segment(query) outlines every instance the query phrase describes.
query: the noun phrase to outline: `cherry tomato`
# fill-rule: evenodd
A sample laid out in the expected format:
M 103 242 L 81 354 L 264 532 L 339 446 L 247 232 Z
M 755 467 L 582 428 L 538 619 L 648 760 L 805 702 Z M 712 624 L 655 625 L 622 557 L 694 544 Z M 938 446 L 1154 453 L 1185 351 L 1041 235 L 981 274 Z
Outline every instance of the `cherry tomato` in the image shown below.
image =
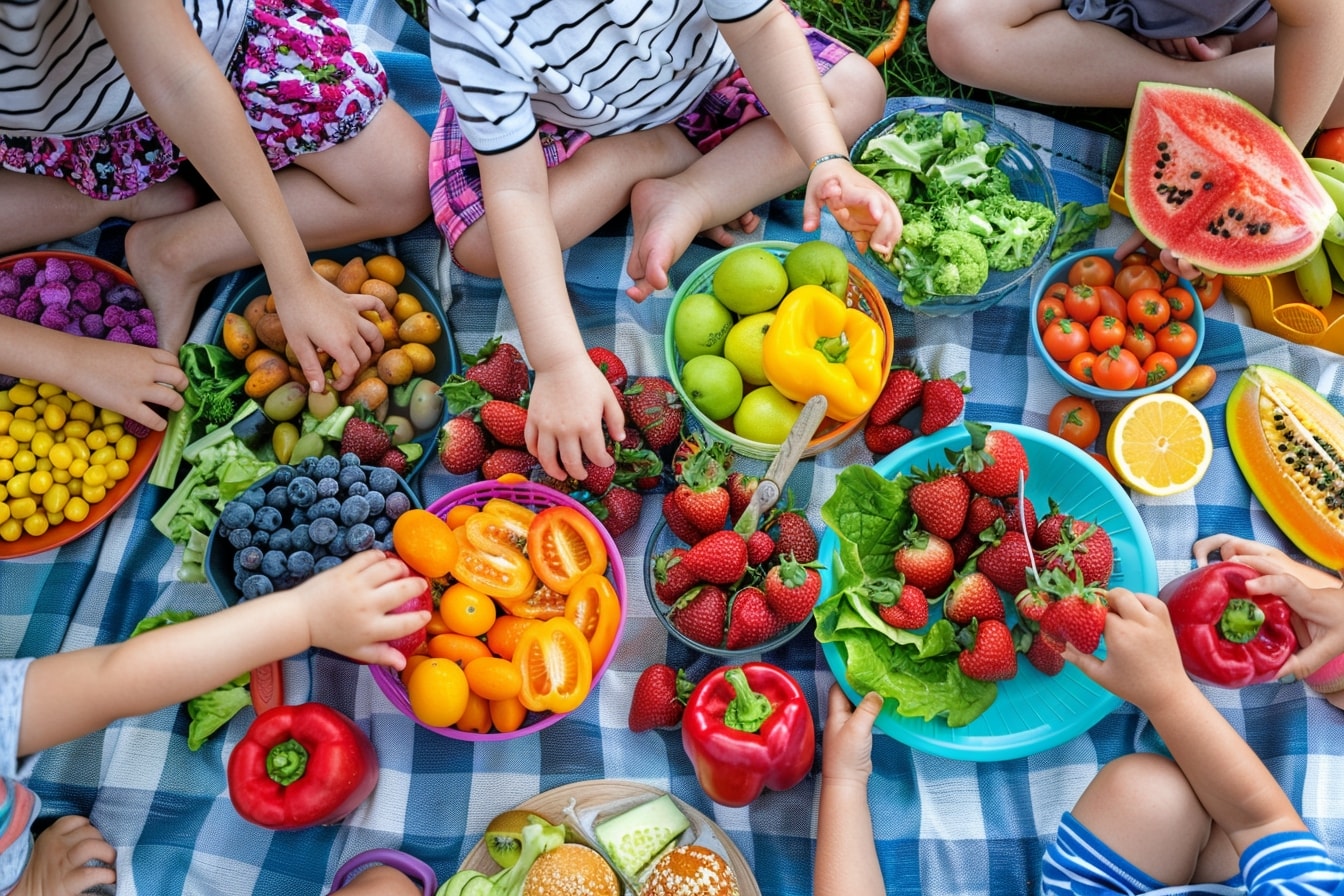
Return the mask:
M 540 624 L 540 620 L 500 614 L 486 635 L 486 643 L 491 653 L 505 659 L 512 659 L 519 641 L 526 630 Z
M 1072 264 L 1068 273 L 1068 281 L 1070 285 L 1085 284 L 1092 286 L 1112 284 L 1114 276 L 1114 267 L 1111 261 L 1104 256 L 1096 255 L 1090 255 L 1080 258 Z
M 527 716 L 528 712 L 518 699 L 516 697 L 503 700 L 489 701 L 489 707 L 490 717 L 495 729 L 501 732 L 509 732 L 514 731 L 521 727 Z
M 1150 289 L 1159 290 L 1162 284 L 1160 278 L 1150 264 L 1145 263 L 1137 265 L 1126 265 L 1120 268 L 1115 278 L 1114 287 L 1119 293 L 1127 299 L 1138 289 Z
M 407 688 L 410 706 L 416 717 L 426 724 L 437 727 L 453 726 L 462 716 L 467 706 L 469 691 L 465 675 L 461 667 L 451 660 L 431 657 L 417 666 L 410 676 Z
M 1222 294 L 1224 281 L 1223 274 L 1200 274 L 1191 283 L 1204 310 L 1211 308 Z
M 464 665 L 474 659 L 490 655 L 491 651 L 486 643 L 476 638 L 452 632 L 434 636 L 429 642 L 428 651 L 431 657 L 449 660 Z
M 553 506 L 538 513 L 529 528 L 527 538 L 527 551 L 538 576 L 548 587 L 566 596 L 577 581 L 588 573 L 603 573 L 607 567 L 608 555 L 604 542 L 596 525 L 574 508 L 566 506 Z
M 1069 374 L 1077 380 L 1090 384 L 1094 384 L 1092 370 L 1096 360 L 1096 354 L 1090 351 L 1081 351 L 1070 359 L 1067 366 Z
M 1344 128 L 1331 128 L 1320 131 L 1316 136 L 1311 153 L 1313 157 L 1332 159 L 1336 161 L 1344 162 Z
M 517 696 L 523 687 L 519 669 L 512 661 L 494 656 L 487 656 L 474 659 L 467 663 L 464 670 L 468 684 L 472 692 L 487 700 L 502 700 Z
M 566 596 L 559 593 L 544 584 L 537 583 L 536 588 L 529 594 L 519 598 L 499 599 L 499 603 L 509 615 L 529 619 L 546 619 L 564 615 Z
M 1170 317 L 1170 310 L 1167 300 L 1160 291 L 1153 289 L 1140 289 L 1131 294 L 1128 301 L 1129 320 L 1133 325 L 1141 326 L 1153 333 L 1166 324 Z
M 1197 341 L 1197 335 L 1193 326 L 1186 322 L 1180 321 L 1172 321 L 1154 333 L 1157 346 L 1160 350 L 1168 352 L 1175 357 L 1184 357 L 1194 351 Z
M 1057 298 L 1062 302 L 1066 295 L 1069 287 L 1069 283 L 1062 281 L 1058 281 L 1051 284 L 1043 293 L 1043 297 L 1048 298 Z
M 1127 329 L 1125 338 L 1122 345 L 1133 354 L 1141 362 L 1147 358 L 1156 348 L 1156 344 L 1151 334 L 1140 326 L 1131 326 Z
M 1126 327 L 1118 318 L 1107 315 L 1098 315 L 1092 322 L 1089 328 L 1089 336 L 1092 349 L 1098 352 L 1102 352 L 1114 346 L 1123 344 L 1126 334 Z
M 455 582 L 447 588 L 440 600 L 439 612 L 450 631 L 475 638 L 486 633 L 494 622 L 497 614 L 495 603 L 489 596 L 462 582 Z
M 416 667 L 421 663 L 429 659 L 429 655 L 427 654 L 414 654 L 409 657 L 399 676 L 403 686 L 408 686 L 411 675 Z
M 592 677 L 592 660 L 587 641 L 571 621 L 563 617 L 557 617 L 537 624 L 524 631 L 518 643 L 512 660 L 521 674 L 522 683 L 518 698 L 524 707 L 533 711 L 567 712 L 577 707 L 589 693 Z
M 1152 261 L 1151 266 L 1158 275 L 1160 283 L 1159 292 L 1177 284 L 1179 278 L 1177 274 L 1167 269 L 1164 263 L 1159 258 Z
M 1170 311 L 1170 319 L 1186 321 L 1193 313 L 1197 299 L 1187 290 L 1180 285 L 1164 289 L 1163 296 L 1167 299 Z
M 458 730 L 483 734 L 488 733 L 492 727 L 489 701 L 483 698 L 474 692 L 469 692 L 466 706 L 462 715 L 453 726 Z
M 1100 418 L 1097 410 L 1092 401 L 1084 397 L 1070 395 L 1059 400 L 1052 408 L 1049 414 L 1047 426 L 1048 431 L 1081 448 L 1085 449 L 1096 441 L 1100 428 Z
M 614 586 L 602 573 L 592 573 L 582 577 L 568 594 L 564 615 L 574 623 L 588 641 L 594 669 L 600 668 L 613 647 L 622 619 L 620 602 Z
M 1043 333 L 1052 320 L 1068 317 L 1062 298 L 1047 296 L 1041 300 L 1037 307 L 1036 320 L 1038 331 Z
M 1093 377 L 1096 385 L 1106 389 L 1121 390 L 1132 388 L 1136 380 L 1142 374 L 1142 366 L 1132 353 L 1120 346 L 1116 346 L 1103 353 L 1099 354 L 1093 368 Z
M 1150 256 L 1141 251 L 1133 251 L 1120 260 L 1118 267 L 1121 268 L 1133 265 L 1137 265 L 1148 266 L 1152 260 Z
M 1052 321 L 1042 336 L 1043 344 L 1048 355 L 1060 364 L 1067 364 L 1076 354 L 1087 349 L 1090 343 L 1088 331 L 1085 325 L 1069 318 Z
M 1069 317 L 1086 326 L 1097 316 L 1101 302 L 1094 289 L 1088 284 L 1071 285 L 1064 301 L 1065 307 Z
M 1093 458 L 1096 462 L 1112 476 L 1118 480 L 1118 476 L 1110 460 L 1104 453 L 1094 451 L 1089 453 L 1089 456 Z
M 494 514 L 483 511 L 467 518 L 465 524 L 453 531 L 460 549 L 452 571 L 454 578 L 490 596 L 503 599 L 515 598 L 530 594 L 535 587 L 536 575 L 528 558 L 507 534 L 507 529 Z
M 1174 374 L 1178 366 L 1176 359 L 1166 351 L 1158 350 L 1149 355 L 1143 362 L 1143 368 L 1145 372 L 1145 384 L 1150 385 L 1170 379 Z
M 1118 318 L 1123 322 L 1127 322 L 1127 299 L 1111 286 L 1102 285 L 1094 287 L 1098 297 L 1099 307 L 1098 315 L 1107 315 Z

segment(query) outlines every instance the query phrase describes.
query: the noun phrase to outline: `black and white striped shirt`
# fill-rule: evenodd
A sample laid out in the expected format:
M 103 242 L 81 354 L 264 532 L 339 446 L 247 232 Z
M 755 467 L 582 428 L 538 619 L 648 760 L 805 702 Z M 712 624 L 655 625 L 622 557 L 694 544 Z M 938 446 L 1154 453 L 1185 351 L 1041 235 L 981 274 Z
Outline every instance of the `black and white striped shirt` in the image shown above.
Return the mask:
M 0 132 L 23 136 L 79 137 L 140 117 L 144 112 L 85 0 L 0 0 Z M 227 65 L 240 36 L 250 4 L 247 0 L 183 0 L 188 15 L 222 70 Z
M 685 113 L 715 83 L 730 73 L 737 65 L 714 22 L 739 20 L 756 12 L 773 0 L 610 0 L 587 4 L 554 0 L 430 0 L 429 17 L 433 66 L 473 148 L 480 153 L 502 152 L 531 138 L 538 120 L 583 130 L 601 136 L 665 124 Z

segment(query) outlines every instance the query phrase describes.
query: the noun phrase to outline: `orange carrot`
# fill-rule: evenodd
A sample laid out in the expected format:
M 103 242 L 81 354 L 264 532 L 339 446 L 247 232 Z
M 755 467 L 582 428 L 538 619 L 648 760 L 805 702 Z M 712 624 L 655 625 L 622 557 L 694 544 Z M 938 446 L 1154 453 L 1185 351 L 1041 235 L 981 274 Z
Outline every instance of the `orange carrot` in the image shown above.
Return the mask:
M 894 56 L 902 44 L 908 30 L 910 11 L 910 0 L 899 0 L 895 13 L 890 24 L 887 29 L 887 36 L 867 54 L 867 58 L 874 66 L 879 66 Z

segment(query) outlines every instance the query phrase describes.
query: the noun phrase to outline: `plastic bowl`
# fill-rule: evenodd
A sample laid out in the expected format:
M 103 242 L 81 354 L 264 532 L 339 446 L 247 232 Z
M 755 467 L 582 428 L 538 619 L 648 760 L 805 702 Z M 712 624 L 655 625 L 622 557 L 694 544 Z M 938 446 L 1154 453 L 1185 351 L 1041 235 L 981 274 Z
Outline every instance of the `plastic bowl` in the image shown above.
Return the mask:
M 1062 257 L 1051 266 L 1034 294 L 1028 310 L 1028 326 L 1035 349 L 1052 378 L 1069 393 L 1095 400 L 1128 400 L 1167 389 L 1196 364 L 1205 336 L 1205 316 L 1201 305 L 1190 283 L 1182 278 L 1179 282 L 1190 294 L 1194 310 L 1188 321 L 1196 331 L 1196 344 L 1194 350 L 1180 361 L 1175 373 L 1165 380 L 1139 388 L 1120 390 L 1105 389 L 1076 379 L 1061 365 L 1047 354 L 1035 319 L 1037 307 L 1052 283 L 1067 281 L 1068 269 L 1080 258 L 1099 255 L 1109 256 L 1109 250 L 1099 250 L 1094 248 L 1074 251 Z
M 654 613 L 671 636 L 692 649 L 714 656 L 732 660 L 745 660 L 782 646 L 801 632 L 811 622 L 811 617 L 789 626 L 768 640 L 745 649 L 735 650 L 703 644 L 688 637 L 676 628 L 668 618 L 672 607 L 662 603 L 656 595 L 654 581 L 653 561 L 660 554 L 675 547 L 689 547 L 674 535 L 664 519 L 660 519 L 651 533 L 644 556 L 644 573 L 646 594 Z
M 423 377 L 441 384 L 452 374 L 458 372 L 460 363 L 459 354 L 440 300 L 431 288 L 417 275 L 407 269 L 404 279 L 397 289 L 413 296 L 420 302 L 422 309 L 433 313 L 442 328 L 442 337 L 431 347 L 435 353 L 436 365 Z M 269 281 L 263 272 L 239 285 L 225 300 L 224 311 L 240 314 L 253 298 L 270 293 Z M 450 415 L 446 402 L 436 425 L 417 435 L 413 441 L 422 447 L 422 454 L 409 468 L 407 477 L 413 479 L 435 453 L 435 445 L 439 430 Z M 344 263 L 356 257 L 371 258 L 380 253 L 357 247 L 337 249 L 310 253 L 310 260 L 331 259 Z M 211 337 L 213 344 L 222 345 L 223 314 Z
M 1009 143 L 1009 147 L 997 166 L 1009 176 L 1014 194 L 1019 198 L 1039 202 L 1052 209 L 1059 209 L 1057 190 L 1049 170 L 1023 137 L 1010 127 L 957 100 L 925 97 L 907 97 L 894 100 L 902 111 L 913 109 L 926 114 L 940 114 L 947 111 L 960 112 L 965 119 L 983 124 L 990 144 Z M 939 316 L 965 315 L 991 307 L 1027 281 L 1046 259 L 1057 230 L 1057 220 L 1048 237 L 1030 264 L 1013 271 L 991 271 L 985 284 L 976 295 L 941 297 L 906 307 L 913 312 Z M 869 252 L 859 255 L 860 267 L 878 286 L 888 301 L 900 305 L 903 291 L 898 277 Z M 870 141 L 889 132 L 895 123 L 898 112 L 881 119 L 859 138 L 851 149 L 850 159 L 859 162 Z M 851 235 L 850 246 L 858 253 Z
M 760 241 L 727 249 L 711 257 L 694 270 L 679 287 L 668 310 L 664 332 L 664 348 L 669 377 L 683 405 L 706 433 L 715 439 L 727 443 L 737 454 L 770 461 L 778 452 L 781 445 L 760 442 L 741 437 L 733 431 L 731 420 L 716 421 L 703 414 L 688 397 L 680 378 L 682 361 L 675 342 L 672 323 L 683 300 L 693 294 L 712 291 L 713 275 L 725 257 L 731 253 L 752 247 L 764 249 L 782 259 L 798 244 L 785 241 Z M 849 306 L 859 308 L 879 323 L 887 337 L 883 370 L 889 370 L 894 350 L 893 325 L 885 301 L 867 277 L 851 262 L 846 301 Z M 803 453 L 803 457 L 812 457 L 833 447 L 862 427 L 866 414 L 844 423 L 826 417 Z
M 433 502 L 426 509 L 443 518 L 452 508 L 462 505 L 481 507 L 493 498 L 503 498 L 536 510 L 554 506 L 572 507 L 586 517 L 598 531 L 607 550 L 609 563 L 607 573 L 616 591 L 622 612 L 615 638 L 604 662 L 593 670 L 590 697 L 618 651 L 627 614 L 627 588 L 623 563 L 616 543 L 603 525 L 578 501 L 548 486 L 533 482 L 503 483 L 496 480 L 484 480 L 457 488 Z M 505 741 L 533 734 L 558 722 L 569 713 L 529 713 L 523 725 L 511 732 L 479 733 L 429 725 L 419 720 L 411 709 L 407 692 L 397 673 L 387 667 L 375 666 L 371 670 L 375 683 L 392 704 L 404 715 L 422 727 L 450 739 L 470 741 Z

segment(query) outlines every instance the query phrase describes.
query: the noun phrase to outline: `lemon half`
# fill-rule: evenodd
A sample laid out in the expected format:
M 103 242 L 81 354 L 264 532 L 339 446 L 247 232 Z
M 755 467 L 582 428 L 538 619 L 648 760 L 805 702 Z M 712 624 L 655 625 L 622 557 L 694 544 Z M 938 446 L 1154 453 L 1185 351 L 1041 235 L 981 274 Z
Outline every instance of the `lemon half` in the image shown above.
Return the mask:
M 1191 402 L 1172 393 L 1160 392 L 1138 398 L 1126 405 L 1115 418 L 1107 436 L 1107 454 L 1120 479 L 1131 488 L 1146 495 L 1163 496 L 1175 494 L 1191 488 L 1202 479 L 1212 458 L 1213 448 L 1208 425 L 1203 415 Z

